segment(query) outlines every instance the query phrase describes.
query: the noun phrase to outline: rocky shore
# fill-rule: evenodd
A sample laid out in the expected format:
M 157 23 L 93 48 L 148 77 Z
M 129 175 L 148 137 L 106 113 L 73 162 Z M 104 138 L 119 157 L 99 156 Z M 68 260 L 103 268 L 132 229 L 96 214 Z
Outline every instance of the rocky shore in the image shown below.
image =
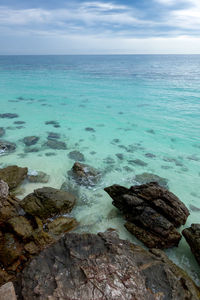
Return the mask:
M 15 166 L 9 166 L 0 170 L 0 299 L 25 299 L 39 299 L 43 300 L 70 299 L 92 300 L 103 299 L 150 299 L 195 300 L 200 299 L 200 290 L 185 272 L 169 260 L 161 249 L 177 246 L 183 235 L 176 229 L 186 223 L 189 212 L 185 205 L 174 194 L 167 190 L 167 182 L 158 176 L 153 178 L 158 182 L 152 182 L 127 188 L 117 185 L 104 188 L 113 200 L 113 205 L 119 209 L 126 220 L 125 228 L 151 250 L 144 250 L 141 246 L 137 246 L 130 242 L 120 239 L 114 229 L 110 229 L 103 233 L 96 234 L 84 233 L 67 233 L 78 225 L 76 219 L 69 214 L 77 203 L 79 195 L 70 190 L 48 187 L 38 188 L 21 200 L 16 197 L 16 190 L 24 181 L 48 183 L 48 175 L 43 172 L 30 173 L 28 169 Z M 68 174 L 77 186 L 81 185 L 87 188 L 94 187 L 101 179 L 101 173 L 92 167 L 76 161 Z M 199 244 L 200 230 L 199 224 L 193 224 L 190 228 L 184 229 L 183 234 L 190 246 L 190 247 L 200 265 L 200 248 Z M 84 159 L 80 154 L 73 152 L 69 156 Z M 31 137 L 26 143 L 38 141 Z M 152 176 L 145 173 L 144 180 L 148 182 L 147 177 Z M 55 136 L 50 135 L 49 140 L 53 140 Z

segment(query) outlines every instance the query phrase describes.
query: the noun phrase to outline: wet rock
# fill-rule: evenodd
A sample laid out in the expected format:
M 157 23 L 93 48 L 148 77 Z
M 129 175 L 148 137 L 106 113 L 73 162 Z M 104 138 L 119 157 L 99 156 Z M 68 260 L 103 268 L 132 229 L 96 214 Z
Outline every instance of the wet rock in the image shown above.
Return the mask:
M 4 134 L 5 136 L 5 129 L 2 127 L 0 127 L 0 136 L 1 138 Z
M 123 160 L 124 159 L 124 155 L 122 153 L 119 153 L 115 154 L 116 156 L 119 160 Z
M 129 163 L 133 165 L 145 166 L 149 165 L 147 163 L 139 159 L 134 159 L 136 160 L 128 160 Z
M 22 253 L 22 249 L 21 245 L 17 239 L 15 238 L 13 234 L 9 233 L 5 233 L 0 239 L 0 263 L 3 264 L 4 267 L 7 267 L 16 261 Z
M 53 126 L 59 125 L 58 121 L 51 120 L 53 121 L 46 121 L 45 124 L 48 125 L 55 125 Z
M 9 282 L 0 287 L 0 299 L 3 300 L 17 300 L 14 286 L 12 282 Z
M 4 197 L 0 197 L 0 227 L 3 227 L 3 224 L 9 219 L 13 217 L 18 216 L 19 210 L 20 212 L 20 207 L 19 202 L 15 197 L 8 195 L 10 196 Z
M 29 182 L 36 183 L 47 183 L 49 180 L 50 176 L 45 173 L 46 172 L 38 171 L 29 171 L 28 176 L 28 178 L 27 176 Z
M 62 190 L 55 189 L 50 187 L 45 187 L 38 189 L 34 190 L 34 193 L 32 193 L 25 197 L 20 203 L 20 204 L 23 208 L 25 212 L 31 215 L 40 217 L 41 219 L 45 219 L 56 215 L 62 213 L 69 213 L 72 209 L 75 203 L 76 199 L 73 195 Z
M 21 125 L 26 123 L 27 122 L 21 121 L 15 121 L 14 124 Z
M 148 158 L 155 158 L 157 156 L 151 153 L 145 153 L 145 156 Z
M 85 159 L 84 155 L 80 152 L 75 150 L 76 151 L 71 151 L 68 155 L 69 158 L 76 161 L 81 161 L 79 162 L 85 161 Z
M 95 129 L 91 127 L 87 127 L 86 126 L 85 131 L 94 132 L 95 132 Z
M 60 138 L 60 134 L 58 133 L 53 132 L 49 132 L 48 135 L 47 139 L 59 139 Z
M 50 156 L 56 156 L 56 153 L 54 152 L 49 152 L 45 153 L 45 156 L 49 157 Z
M 67 148 L 67 147 L 66 143 L 61 141 L 51 139 L 47 141 L 45 145 L 50 148 L 52 149 L 61 150 L 66 150 Z
M 0 199 L 3 198 L 7 198 L 7 197 L 9 193 L 9 188 L 7 183 L 2 180 L 0 180 Z
M 136 175 L 135 177 L 135 181 L 136 181 L 141 184 L 144 184 L 152 182 L 156 182 L 161 186 L 165 187 L 166 189 L 168 186 L 168 179 L 161 177 L 155 174 L 151 173 L 144 172 L 144 173 Z
M 28 219 L 23 216 L 16 216 L 18 217 L 14 217 L 8 220 L 7 223 L 12 229 L 15 233 L 17 235 L 22 238 L 26 239 L 32 235 L 33 229 Z
M 41 252 L 38 257 L 34 258 L 18 277 L 16 284 L 17 289 L 17 293 L 20 299 L 32 300 L 37 299 L 61 299 L 92 300 L 102 299 L 117 300 L 127 299 L 150 300 L 166 299 L 175 300 L 188 300 L 186 299 L 198 300 L 200 295 L 199 289 L 185 272 L 168 259 L 166 255 L 160 250 L 153 250 L 151 253 L 127 241 L 122 240 L 117 237 L 115 232 L 110 231 L 105 233 L 93 234 L 67 234 L 55 244 Z
M 200 265 L 200 224 L 192 224 L 191 227 L 187 228 L 182 231 L 182 233 L 189 245 L 191 249 L 191 250 L 195 257 L 199 265 Z
M 15 151 L 16 147 L 16 144 L 15 143 L 7 142 L 9 141 L 0 140 L 0 155 L 10 153 L 14 151 Z
M 19 117 L 18 114 L 8 113 L 3 113 L 5 114 L 0 114 L 0 118 L 6 118 L 10 119 Z
M 104 162 L 105 163 L 109 165 L 111 165 L 115 163 L 115 160 L 111 157 L 107 156 L 109 157 L 107 157 L 103 160 Z
M 72 176 L 75 181 L 79 184 L 89 187 L 93 186 L 98 183 L 98 182 L 100 179 L 100 172 L 92 167 L 86 164 L 78 163 L 80 162 L 75 162 L 73 166 L 71 171 L 68 172 L 69 175 Z
M 148 133 L 155 134 L 155 131 L 152 129 L 150 129 L 146 131 Z
M 152 182 L 144 185 L 137 186 L 133 186 L 129 189 L 118 185 L 113 185 L 104 189 L 110 195 L 113 200 L 113 205 L 117 207 L 123 214 L 127 222 L 124 226 L 148 247 L 151 248 L 168 248 L 173 246 L 177 246 L 182 236 L 177 232 L 175 227 L 179 227 L 185 223 L 189 214 L 188 210 L 185 206 L 175 195 L 156 183 Z
M 66 217 L 58 217 L 51 222 L 47 224 L 47 227 L 50 233 L 57 236 L 67 232 L 73 229 L 77 226 L 78 223 L 77 222 L 74 218 Z
M 24 153 L 35 153 L 40 151 L 40 149 L 36 147 L 29 147 L 24 149 Z
M 196 212 L 200 212 L 200 208 L 197 207 L 191 204 L 189 206 L 190 210 Z
M 13 166 L 9 166 L 5 168 L 1 169 L 0 170 L 0 179 L 6 182 L 11 190 L 15 188 L 26 178 L 28 171 L 28 169 L 26 168 L 22 168 L 15 165 Z
M 38 142 L 39 138 L 40 137 L 34 136 L 28 136 L 24 138 L 23 141 L 26 146 L 29 146 L 34 145 Z

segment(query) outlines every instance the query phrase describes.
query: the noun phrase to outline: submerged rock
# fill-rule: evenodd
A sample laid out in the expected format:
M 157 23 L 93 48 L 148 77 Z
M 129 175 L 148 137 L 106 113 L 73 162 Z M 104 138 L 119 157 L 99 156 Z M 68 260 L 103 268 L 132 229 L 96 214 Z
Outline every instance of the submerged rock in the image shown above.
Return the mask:
M 13 166 L 9 166 L 5 168 L 1 169 L 0 170 L 0 179 L 6 182 L 11 190 L 15 188 L 26 178 L 28 171 L 28 169 L 26 168 L 22 168 L 15 165 Z
M 19 117 L 18 114 L 13 113 L 15 114 L 11 113 L 3 113 L 5 114 L 0 114 L 0 118 L 6 118 L 10 119 Z
M 51 139 L 49 140 L 54 139 L 59 139 L 60 138 L 60 134 L 58 133 L 53 132 L 49 132 L 48 135 L 47 139 Z
M 23 141 L 26 146 L 29 146 L 34 145 L 38 142 L 39 138 L 40 137 L 34 136 L 28 136 L 24 138 Z
M 53 139 L 55 140 L 51 139 L 47 141 L 45 145 L 50 148 L 52 149 L 61 150 L 66 150 L 67 148 L 67 146 L 65 142 L 59 141 L 55 139 Z
M 62 190 L 55 189 L 50 187 L 45 187 L 38 189 L 34 190 L 34 193 L 32 193 L 25 197 L 20 203 L 20 204 L 23 208 L 25 212 L 31 215 L 40 217 L 41 219 L 45 219 L 56 215 L 62 213 L 69 213 L 72 209 L 76 201 L 76 199 L 73 195 Z
M 191 249 L 191 250 L 195 257 L 199 265 L 200 265 L 200 224 L 192 224 L 191 227 L 187 228 L 182 231 L 182 233 L 189 245 Z
M 86 164 L 78 163 L 80 162 L 75 162 L 73 166 L 71 171 L 68 172 L 69 175 L 72 176 L 75 181 L 79 184 L 89 187 L 93 186 L 98 183 L 98 182 L 100 179 L 100 172 L 92 167 Z
M 4 134 L 5 136 L 5 129 L 2 127 L 0 127 L 0 136 L 1 138 Z
M 20 299 L 32 300 L 39 299 L 65 299 L 88 300 L 106 299 L 113 300 L 124 300 L 128 299 L 149 300 L 167 299 L 176 300 L 188 300 L 186 299 L 198 300 L 200 296 L 200 291 L 188 275 L 171 261 L 167 257 L 162 251 L 153 249 L 151 253 L 127 241 L 122 240 L 118 238 L 115 232 L 110 231 L 105 233 L 93 234 L 67 234 L 55 244 L 41 252 L 38 257 L 34 258 L 18 277 L 16 284 L 17 289 L 17 293 Z
M 7 142 L 9 141 L 0 140 L 0 155 L 3 154 L 11 153 L 11 152 L 15 151 L 16 147 L 16 144 L 15 143 Z
M 30 172 L 28 173 L 28 177 L 27 177 L 29 182 L 36 183 L 46 183 L 50 180 L 48 179 L 51 177 L 44 172 L 40 171 L 36 171 L 34 172 Z
M 188 210 L 185 206 L 173 193 L 153 182 L 148 184 L 137 186 L 133 186 L 129 189 L 118 185 L 113 185 L 104 189 L 110 195 L 113 200 L 113 205 L 117 207 L 124 215 L 127 222 L 124 226 L 148 247 L 151 248 L 168 248 L 173 246 L 177 246 L 182 236 L 177 232 L 175 227 L 179 227 L 185 223 L 189 214 Z
M 94 132 L 95 132 L 95 129 L 91 127 L 87 127 L 86 126 L 85 131 Z
M 129 163 L 133 165 L 145 166 L 149 165 L 147 163 L 139 159 L 134 159 L 136 160 L 128 160 Z
M 152 182 L 156 182 L 161 186 L 165 187 L 166 189 L 168 186 L 168 179 L 161 177 L 155 174 L 151 173 L 144 172 L 144 173 L 136 175 L 135 178 L 135 180 L 141 184 L 144 184 Z
M 80 152 L 76 150 L 75 151 L 71 151 L 68 155 L 69 158 L 74 160 L 77 161 L 85 161 L 85 159 L 84 155 Z

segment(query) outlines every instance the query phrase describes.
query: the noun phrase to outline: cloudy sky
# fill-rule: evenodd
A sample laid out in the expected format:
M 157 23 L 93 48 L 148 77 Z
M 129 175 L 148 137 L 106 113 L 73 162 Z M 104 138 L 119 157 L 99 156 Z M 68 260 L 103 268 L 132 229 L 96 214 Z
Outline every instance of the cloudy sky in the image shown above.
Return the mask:
M 200 0 L 143 0 L 89 1 L 47 0 L 0 0 L 0 54 L 116 54 L 125 53 L 129 54 L 134 53 L 200 53 Z

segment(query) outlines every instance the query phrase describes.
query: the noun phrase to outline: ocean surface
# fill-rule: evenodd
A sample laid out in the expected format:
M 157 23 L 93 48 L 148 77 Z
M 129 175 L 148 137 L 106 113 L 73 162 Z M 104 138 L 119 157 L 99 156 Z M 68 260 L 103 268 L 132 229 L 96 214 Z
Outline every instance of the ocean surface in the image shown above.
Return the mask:
M 24 183 L 23 189 L 19 190 L 19 197 L 22 198 L 34 189 L 45 185 L 60 188 L 64 181 L 72 190 L 76 189 L 79 199 L 72 213 L 80 223 L 78 231 L 87 231 L 95 233 L 112 227 L 117 229 L 121 238 L 128 239 L 138 244 L 142 244 L 126 231 L 123 218 L 113 206 L 111 198 L 104 192 L 103 188 L 113 184 L 120 184 L 128 187 L 138 183 L 135 179 L 136 175 L 146 172 L 156 174 L 167 179 L 169 189 L 179 197 L 190 210 L 190 215 L 185 226 L 179 229 L 181 230 L 200 220 L 200 55 L 132 55 L 94 56 L 0 56 L 0 113 L 16 113 L 20 117 L 12 119 L 0 119 L 0 126 L 6 130 L 6 134 L 1 139 L 16 143 L 17 147 L 16 151 L 7 155 L 0 153 L 0 168 L 13 164 L 29 168 L 29 172 L 43 171 L 51 176 L 47 184 Z M 85 162 L 101 171 L 102 175 L 100 183 L 94 187 L 89 189 L 84 187 L 76 188 L 68 177 L 68 172 L 75 162 L 67 155 L 74 150 L 80 151 L 84 156 Z M 199 284 L 200 270 L 183 236 L 178 248 L 166 250 L 167 255 L 175 262 L 189 273 L 195 281 Z M 66 142 L 67 150 L 54 150 L 45 145 L 49 132 L 60 133 L 60 141 Z M 40 137 L 38 143 L 31 147 L 25 146 L 22 138 L 33 135 Z M 44 123 L 48 121 L 56 121 L 53 125 Z M 17 121 L 24 121 L 21 125 L 13 123 Z

